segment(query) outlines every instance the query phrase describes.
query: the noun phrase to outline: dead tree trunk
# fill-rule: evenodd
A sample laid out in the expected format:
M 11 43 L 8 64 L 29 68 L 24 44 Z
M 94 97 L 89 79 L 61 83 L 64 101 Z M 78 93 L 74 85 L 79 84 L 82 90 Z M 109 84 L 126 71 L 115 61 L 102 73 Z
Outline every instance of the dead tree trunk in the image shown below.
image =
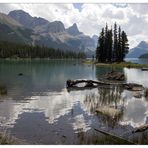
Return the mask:
M 120 86 L 125 88 L 123 89 L 132 90 L 130 91 L 134 90 L 132 91 L 138 90 L 142 90 L 143 88 L 143 86 L 139 84 L 133 83 L 112 83 L 100 81 L 89 80 L 81 79 L 83 80 L 79 79 L 81 80 L 67 80 L 66 85 L 67 88 L 77 88 L 75 87 L 79 88 L 77 85 L 78 84 L 85 83 L 85 85 L 81 87 L 80 88 L 89 88 L 87 87 L 91 88 L 100 86 L 105 85 L 107 86 L 114 85 Z

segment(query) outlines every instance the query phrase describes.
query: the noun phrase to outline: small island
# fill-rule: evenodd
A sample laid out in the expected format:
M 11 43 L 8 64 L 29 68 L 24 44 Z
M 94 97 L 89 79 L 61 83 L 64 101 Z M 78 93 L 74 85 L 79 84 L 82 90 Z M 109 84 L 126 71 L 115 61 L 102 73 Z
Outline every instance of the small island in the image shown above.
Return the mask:
M 96 60 L 94 60 L 94 55 L 92 59 L 93 60 L 85 60 L 84 63 L 89 64 L 95 64 L 96 66 L 100 66 L 115 67 L 119 67 L 136 68 L 147 68 L 148 66 L 147 64 L 141 64 L 129 62 L 127 62 L 124 60 L 126 55 L 128 54 L 129 45 L 128 43 L 128 39 L 126 34 L 125 31 L 121 31 L 121 26 L 117 27 L 117 26 L 116 22 L 114 25 L 114 29 L 108 29 L 108 25 L 106 24 L 105 28 L 102 28 L 102 30 L 98 39 L 98 44 L 96 50 Z M 141 56 L 139 57 L 142 58 L 148 57 L 148 54 L 145 54 Z

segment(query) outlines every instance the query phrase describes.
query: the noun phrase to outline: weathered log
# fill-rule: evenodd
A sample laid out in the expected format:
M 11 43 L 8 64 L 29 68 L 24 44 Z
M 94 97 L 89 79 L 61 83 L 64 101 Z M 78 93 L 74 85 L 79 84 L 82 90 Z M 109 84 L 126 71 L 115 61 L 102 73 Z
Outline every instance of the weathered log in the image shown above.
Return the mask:
M 99 86 L 87 87 L 82 87 L 75 86 L 71 87 L 67 87 L 67 90 L 68 92 L 73 91 L 77 91 L 89 89 L 90 90 L 98 87 Z
M 148 124 L 144 124 L 146 125 L 143 125 L 139 127 L 135 128 L 134 132 L 133 130 L 132 133 L 143 132 L 148 129 Z
M 94 130 L 103 134 L 107 136 L 109 136 L 115 139 L 117 139 L 122 142 L 126 144 L 130 144 L 135 145 L 135 143 L 133 143 L 133 142 L 123 138 L 124 137 L 117 136 L 103 130 L 99 129 L 93 128 Z
M 66 84 L 67 88 L 73 88 L 77 87 L 77 89 L 80 88 L 85 88 L 90 87 L 88 88 L 98 87 L 104 85 L 108 86 L 111 85 L 117 85 L 123 87 L 125 89 L 132 91 L 139 91 L 143 90 L 143 86 L 139 84 L 133 83 L 112 83 L 100 81 L 88 80 L 83 79 L 85 80 L 78 79 L 80 80 L 67 80 Z M 81 87 L 78 87 L 77 84 L 82 84 L 80 83 L 85 83 L 85 85 Z
M 73 87 L 77 85 L 78 84 L 82 83 L 86 83 L 87 84 L 83 87 L 92 87 L 96 85 L 110 85 L 110 83 L 106 83 L 101 81 L 87 80 L 67 80 L 66 85 L 68 87 Z
M 110 87 L 107 87 L 110 85 L 95 85 L 91 87 L 84 86 L 86 87 L 83 86 L 79 87 L 80 86 L 67 87 L 67 91 L 70 92 L 70 91 L 74 91 L 87 90 L 87 89 L 90 90 L 95 88 L 99 88 L 110 89 Z

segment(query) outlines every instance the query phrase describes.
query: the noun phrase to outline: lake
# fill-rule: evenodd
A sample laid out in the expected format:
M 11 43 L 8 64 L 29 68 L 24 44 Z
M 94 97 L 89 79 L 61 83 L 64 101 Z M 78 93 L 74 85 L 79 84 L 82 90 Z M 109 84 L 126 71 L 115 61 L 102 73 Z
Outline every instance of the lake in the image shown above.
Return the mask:
M 29 144 L 129 144 L 128 141 L 138 144 L 148 144 L 148 131 L 132 134 L 131 132 L 135 128 L 148 123 L 148 98 L 144 97 L 143 90 L 141 98 L 134 97 L 134 92 L 115 86 L 107 87 L 100 87 L 92 89 L 78 90 L 67 90 L 66 85 L 66 79 L 88 79 L 99 80 L 103 77 L 105 73 L 109 72 L 112 68 L 102 67 L 96 67 L 93 65 L 84 65 L 81 61 L 71 60 L 36 60 L 28 61 L 6 60 L 0 60 L 0 86 L 4 86 L 7 90 L 7 94 L 0 94 L 0 131 L 5 132 Z M 125 73 L 126 78 L 126 82 L 129 82 L 141 84 L 145 87 L 148 87 L 148 78 L 147 80 L 148 71 L 141 71 L 141 69 L 127 68 L 117 70 Z M 108 135 L 100 131 L 106 132 L 116 136 L 120 136 L 129 141 L 119 140 L 120 139 Z M 95 111 L 99 108 L 99 112 Z
M 144 64 L 148 64 L 148 58 L 126 58 L 125 61 L 129 61 L 133 63 Z

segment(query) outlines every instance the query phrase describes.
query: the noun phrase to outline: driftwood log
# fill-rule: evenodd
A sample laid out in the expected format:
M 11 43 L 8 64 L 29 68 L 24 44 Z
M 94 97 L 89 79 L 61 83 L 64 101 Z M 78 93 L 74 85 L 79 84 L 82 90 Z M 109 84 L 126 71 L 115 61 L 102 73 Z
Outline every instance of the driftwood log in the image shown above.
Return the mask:
M 67 88 L 70 87 L 74 87 L 78 84 L 82 83 L 86 83 L 84 87 L 94 87 L 100 85 L 109 85 L 111 84 L 100 81 L 88 80 L 83 80 L 85 79 L 81 80 L 67 80 L 66 84 Z
M 139 127 L 138 127 L 133 131 L 132 132 L 132 133 L 143 132 L 148 129 L 148 124 L 144 124 L 146 125 L 143 125 Z
M 121 142 L 122 143 L 126 144 L 135 145 L 135 143 L 133 143 L 133 142 L 123 138 L 124 137 L 113 135 L 115 134 L 110 133 L 100 129 L 93 128 L 94 130 L 105 135 L 113 138 Z
M 139 91 L 143 90 L 143 86 L 139 84 L 133 83 L 112 83 L 100 81 L 89 80 L 81 79 L 83 80 L 79 79 L 77 80 L 67 80 L 66 85 L 67 88 L 82 89 L 91 88 L 95 88 L 101 86 L 106 86 L 115 85 L 123 87 L 125 89 L 132 91 Z M 79 84 L 80 84 L 83 83 L 86 85 L 79 87 L 76 85 Z

